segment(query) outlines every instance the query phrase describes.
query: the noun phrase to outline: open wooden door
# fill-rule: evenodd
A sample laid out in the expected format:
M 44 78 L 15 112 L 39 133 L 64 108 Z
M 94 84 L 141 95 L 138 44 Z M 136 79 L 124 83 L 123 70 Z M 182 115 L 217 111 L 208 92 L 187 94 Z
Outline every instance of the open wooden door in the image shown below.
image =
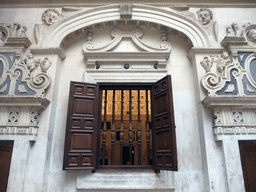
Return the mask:
M 152 88 L 152 110 L 153 128 L 154 150 L 154 162 L 155 170 L 169 170 L 176 171 L 178 170 L 177 161 L 177 155 L 176 140 L 175 127 L 173 103 L 171 77 L 172 76 L 168 75 L 155 83 Z
M 98 103 L 99 87 L 97 84 L 93 84 L 77 82 L 71 82 L 70 87 L 69 105 L 67 119 L 66 135 L 64 160 L 63 169 L 86 169 L 93 170 L 96 168 L 97 134 L 98 119 L 99 117 Z

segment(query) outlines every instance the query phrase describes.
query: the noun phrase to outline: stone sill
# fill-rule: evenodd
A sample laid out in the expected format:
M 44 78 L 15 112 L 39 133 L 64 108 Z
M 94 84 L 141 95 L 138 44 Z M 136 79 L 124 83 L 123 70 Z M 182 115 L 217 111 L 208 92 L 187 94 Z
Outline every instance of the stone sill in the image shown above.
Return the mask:
M 45 109 L 48 106 L 50 102 L 48 99 L 39 97 L 0 97 L 0 107 L 32 107 L 40 111 Z
M 204 99 L 203 99 L 202 103 L 206 105 L 205 106 L 209 108 L 218 107 L 224 107 L 222 106 L 229 107 L 233 107 L 250 108 L 256 108 L 256 97 L 237 97 L 229 96 L 231 97 L 225 96 L 227 97 L 207 97 Z
M 162 192 L 169 191 L 175 191 L 175 186 L 174 188 L 173 181 L 174 173 L 169 171 L 162 171 L 159 173 L 155 173 L 153 169 L 131 169 L 127 170 L 113 169 L 100 169 L 93 173 L 89 171 L 78 171 L 77 178 L 77 188 L 79 191 L 83 190 L 87 192 L 90 191 L 120 191 L 124 192 L 129 191 L 164 191 Z

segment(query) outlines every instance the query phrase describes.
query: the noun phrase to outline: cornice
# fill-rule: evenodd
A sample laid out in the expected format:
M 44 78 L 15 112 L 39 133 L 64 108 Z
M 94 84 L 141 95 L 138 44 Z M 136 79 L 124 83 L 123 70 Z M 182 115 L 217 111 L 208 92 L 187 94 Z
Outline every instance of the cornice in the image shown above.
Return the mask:
M 219 107 L 233 107 L 250 108 L 256 108 L 256 97 L 240 97 L 227 96 L 223 97 L 207 97 L 201 102 L 206 105 L 206 107 L 210 108 Z
M 32 48 L 30 49 L 31 53 L 36 54 L 41 54 L 45 55 L 46 54 L 58 54 L 58 55 L 63 61 L 66 57 L 66 56 L 64 52 L 61 48 L 57 47 L 51 47 L 47 48 Z
M 49 105 L 50 101 L 48 99 L 39 97 L 0 97 L 0 107 L 30 107 L 38 109 L 39 111 L 43 110 Z
M 47 8 L 48 7 L 54 7 L 73 6 L 82 7 L 80 6 L 88 7 L 92 7 L 103 6 L 112 4 L 116 4 L 127 3 L 127 1 L 123 0 L 116 0 L 108 1 L 108 3 L 107 4 L 105 0 L 99 0 L 95 2 L 96 1 L 93 2 L 89 0 L 76 0 L 68 2 L 63 0 L 55 1 L 54 2 L 49 0 L 45 1 L 39 0 L 2 0 L 0 3 L 0 8 L 26 8 L 43 7 Z M 145 0 L 130 0 L 129 3 L 134 4 L 141 4 L 161 7 L 178 6 L 182 6 L 186 5 L 190 7 L 196 7 L 219 8 L 227 8 L 225 7 L 234 8 L 254 8 L 256 7 L 255 0 L 249 0 L 241 2 L 240 0 L 230 0 L 226 2 L 219 0 L 218 1 L 214 0 L 201 3 L 203 2 L 201 0 L 197 0 L 192 2 L 192 4 L 190 0 L 186 0 L 178 1 L 169 0 L 162 2 L 157 0 L 149 2 Z

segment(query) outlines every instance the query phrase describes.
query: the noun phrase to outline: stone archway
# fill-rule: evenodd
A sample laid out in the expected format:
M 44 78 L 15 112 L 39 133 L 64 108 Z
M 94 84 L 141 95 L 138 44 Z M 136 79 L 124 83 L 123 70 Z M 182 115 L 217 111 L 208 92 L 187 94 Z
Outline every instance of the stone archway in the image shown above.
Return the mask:
M 210 47 L 210 43 L 209 38 L 207 34 L 200 24 L 191 19 L 171 11 L 165 10 L 160 8 L 144 5 L 138 5 L 134 4 L 133 7 L 132 16 L 130 20 L 139 21 L 145 21 L 159 24 L 178 31 L 184 34 L 189 38 L 193 45 L 193 47 L 200 47 L 205 48 Z M 41 44 L 42 48 L 56 47 L 60 46 L 63 39 L 68 35 L 80 29 L 88 27 L 98 23 L 104 23 L 110 21 L 116 21 L 120 20 L 120 5 L 109 5 L 95 8 L 88 10 L 79 11 L 78 13 L 71 16 L 62 20 L 47 33 Z

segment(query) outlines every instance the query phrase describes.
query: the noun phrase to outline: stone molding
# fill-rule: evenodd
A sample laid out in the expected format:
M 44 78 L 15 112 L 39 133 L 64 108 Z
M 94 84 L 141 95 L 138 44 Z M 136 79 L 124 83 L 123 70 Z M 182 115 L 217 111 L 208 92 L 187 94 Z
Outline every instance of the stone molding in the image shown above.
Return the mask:
M 148 82 L 153 82 L 157 80 L 166 74 L 167 70 L 166 71 L 167 59 L 169 58 L 171 50 L 171 45 L 166 41 L 167 37 L 164 36 L 162 42 L 159 46 L 160 48 L 150 46 L 143 42 L 140 38 L 143 34 L 141 30 L 137 29 L 132 31 L 123 31 L 115 29 L 110 33 L 114 38 L 113 40 L 103 47 L 95 48 L 92 42 L 92 32 L 89 33 L 87 39 L 88 40 L 83 46 L 83 51 L 86 61 L 87 68 L 86 73 L 90 75 L 93 80 L 97 82 L 121 82 L 126 81 L 141 82 L 139 81 Z M 117 45 L 121 43 L 124 37 L 126 38 L 130 38 L 131 40 L 141 51 L 135 52 L 114 52 Z M 135 73 L 137 78 L 133 78 Z M 150 73 L 150 76 L 147 74 Z
M 156 7 L 145 5 L 133 4 L 132 20 L 137 21 L 143 21 L 155 23 L 159 23 L 159 24 L 178 31 L 186 35 L 191 41 L 194 47 L 210 47 L 210 41 L 208 36 L 206 32 L 202 26 L 197 22 L 180 14 L 174 12 L 170 10 L 166 10 Z M 92 9 L 79 11 L 71 16 L 60 21 L 53 26 L 47 33 L 40 46 L 43 47 L 59 47 L 63 39 L 68 35 L 74 32 L 86 27 L 91 26 L 97 23 L 102 23 L 112 21 L 120 21 L 120 5 L 109 5 L 107 6 L 97 7 Z M 111 13 L 111 18 L 109 17 L 109 13 Z
M 35 141 L 38 131 L 38 125 L 41 111 L 45 109 L 50 102 L 44 98 L 35 98 L 21 97 L 17 98 L 11 97 L 0 97 L 0 140 L 7 140 L 26 139 L 31 141 Z
M 216 141 L 217 140 L 222 140 L 228 138 L 233 138 L 235 137 L 240 139 L 241 140 L 251 140 L 254 136 L 254 141 L 256 138 L 256 109 L 246 108 L 227 107 L 229 108 L 214 108 L 214 123 L 213 128 Z
M 202 101 L 205 106 L 212 109 L 213 113 L 213 131 L 216 142 L 221 140 L 234 138 L 242 140 L 256 140 L 256 97 L 207 97 Z
M 82 190 L 97 191 L 101 190 L 122 191 L 132 190 L 133 191 L 148 191 L 174 192 L 175 188 L 172 181 L 173 177 L 173 173 L 165 171 L 165 172 L 161 171 L 161 173 L 156 173 L 151 169 L 144 169 L 142 170 L 138 169 L 128 170 L 124 170 L 120 169 L 113 172 L 113 170 L 107 170 L 99 169 L 94 173 L 82 172 L 78 172 L 77 179 L 77 184 L 76 186 L 78 190 Z
M 66 57 L 66 56 L 63 50 L 64 49 L 62 49 L 58 47 L 54 48 L 52 47 L 50 48 L 32 48 L 30 49 L 31 53 L 35 54 L 44 55 L 57 54 L 63 61 Z

